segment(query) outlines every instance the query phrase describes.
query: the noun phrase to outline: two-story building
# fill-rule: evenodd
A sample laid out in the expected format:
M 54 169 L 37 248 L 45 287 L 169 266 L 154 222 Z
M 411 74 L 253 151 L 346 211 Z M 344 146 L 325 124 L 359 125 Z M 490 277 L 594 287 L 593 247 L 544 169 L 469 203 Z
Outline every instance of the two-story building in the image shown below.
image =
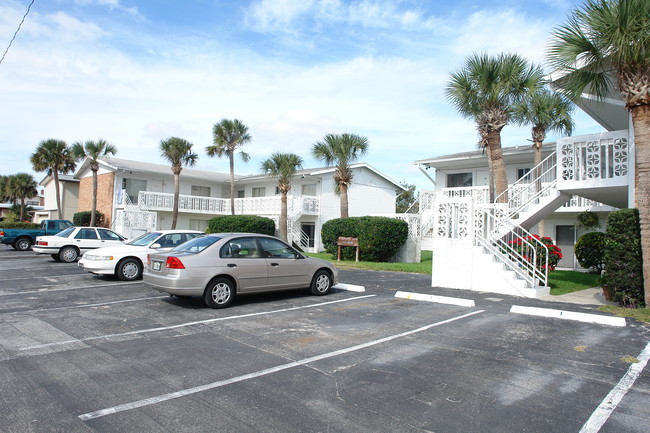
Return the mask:
M 104 214 L 105 224 L 130 237 L 147 230 L 170 228 L 172 220 L 174 181 L 170 166 L 110 157 L 104 157 L 99 160 L 97 210 Z M 320 231 L 323 223 L 340 215 L 340 204 L 334 181 L 334 168 L 300 169 L 293 178 L 288 198 L 289 237 L 291 241 L 308 251 L 318 251 L 322 249 Z M 180 177 L 179 211 L 177 228 L 204 230 L 213 216 L 231 214 L 229 174 L 187 168 L 183 168 Z M 354 178 L 349 190 L 350 216 L 359 216 L 395 213 L 396 196 L 405 190 L 403 186 L 365 163 L 351 165 Z M 235 178 L 235 214 L 266 216 L 279 222 L 280 206 L 280 195 L 276 178 L 263 175 L 242 176 L 238 174 Z M 88 159 L 80 164 L 74 176 L 79 182 L 79 210 L 89 210 L 92 197 L 92 174 Z

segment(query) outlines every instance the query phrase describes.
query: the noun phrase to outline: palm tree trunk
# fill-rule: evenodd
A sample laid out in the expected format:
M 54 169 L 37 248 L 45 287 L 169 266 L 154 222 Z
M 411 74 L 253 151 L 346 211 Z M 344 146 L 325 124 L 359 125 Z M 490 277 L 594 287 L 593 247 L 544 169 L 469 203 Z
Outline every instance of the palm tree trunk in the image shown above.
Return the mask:
M 349 218 L 348 192 L 348 188 L 347 184 L 343 183 L 339 186 L 340 192 L 340 208 L 341 218 Z
M 174 189 L 173 210 L 171 230 L 175 230 L 178 216 L 179 200 L 179 188 L 180 178 L 179 173 L 174 173 Z
M 55 190 L 57 206 L 57 211 L 58 213 L 57 218 L 62 220 L 63 216 L 61 206 L 60 188 L 59 183 L 58 174 L 56 170 L 57 169 L 52 169 L 53 178 L 55 183 Z
M 494 181 L 496 198 L 508 189 L 508 183 L 502 153 L 500 131 L 492 131 L 488 133 L 488 146 L 490 147 L 488 156 L 491 159 L 494 172 Z M 508 199 L 507 195 L 505 194 L 499 198 L 499 203 L 507 203 Z
M 235 201 L 234 196 L 235 192 L 234 177 L 234 152 L 230 152 L 229 154 L 230 176 L 230 195 L 231 211 L 231 215 L 235 215 Z
M 23 221 L 25 205 L 25 198 L 23 197 L 21 197 L 20 204 L 20 210 L 19 221 L 21 222 Z
M 496 197 L 495 192 L 495 175 L 492 158 L 491 157 L 491 151 L 489 146 L 485 146 L 484 149 L 487 154 L 488 167 L 489 169 L 488 187 L 489 203 L 494 203 L 495 197 Z
M 635 169 L 635 205 L 639 209 L 643 275 L 644 296 L 646 308 L 650 308 L 650 105 L 640 105 L 632 108 L 631 111 L 634 130 L 636 168 Z
M 93 192 L 92 198 L 91 209 L 91 213 L 90 226 L 93 227 L 95 226 L 96 200 L 97 202 L 97 171 L 92 170 L 92 174 Z
M 280 222 L 280 231 L 281 239 L 288 243 L 287 228 L 287 192 L 282 190 L 281 197 L 281 210 L 279 224 Z

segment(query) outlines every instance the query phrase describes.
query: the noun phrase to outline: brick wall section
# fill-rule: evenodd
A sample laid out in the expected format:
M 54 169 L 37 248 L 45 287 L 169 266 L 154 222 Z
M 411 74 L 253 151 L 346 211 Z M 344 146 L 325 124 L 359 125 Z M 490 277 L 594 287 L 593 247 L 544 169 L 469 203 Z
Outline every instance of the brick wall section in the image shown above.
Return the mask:
M 114 173 L 105 173 L 97 176 L 98 189 L 97 192 L 97 205 L 96 210 L 104 214 L 104 227 L 111 227 L 111 222 L 114 193 Z M 92 176 L 88 176 L 80 180 L 79 190 L 78 211 L 90 211 L 92 207 Z

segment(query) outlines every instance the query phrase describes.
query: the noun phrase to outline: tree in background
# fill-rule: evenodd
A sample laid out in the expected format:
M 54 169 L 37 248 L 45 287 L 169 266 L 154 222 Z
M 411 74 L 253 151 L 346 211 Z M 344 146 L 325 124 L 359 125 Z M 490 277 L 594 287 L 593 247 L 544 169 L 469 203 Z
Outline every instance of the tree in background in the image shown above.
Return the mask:
M 646 0 L 589 0 L 573 12 L 567 23 L 555 29 L 548 53 L 549 63 L 563 76 L 557 81 L 561 91 L 572 100 L 578 100 L 585 91 L 601 100 L 610 97 L 610 92 L 618 90 L 631 115 L 634 132 L 636 174 L 635 199 L 640 217 L 640 227 L 645 305 L 650 307 L 650 2 Z
M 180 176 L 183 166 L 191 166 L 195 165 L 198 155 L 192 151 L 193 144 L 183 139 L 176 137 L 171 137 L 160 142 L 160 147 L 161 155 L 171 163 L 171 169 L 174 176 L 174 187 L 173 210 L 171 230 L 175 230 L 178 216 L 179 200 Z
M 272 156 L 261 163 L 261 171 L 269 176 L 278 178 L 278 185 L 281 196 L 281 210 L 279 223 L 281 238 L 288 243 L 287 228 L 287 195 L 291 188 L 291 179 L 302 166 L 303 161 L 301 157 L 295 154 L 289 153 L 283 153 L 277 152 L 270 155 Z
M 76 166 L 71 150 L 63 140 L 52 139 L 48 139 L 40 142 L 36 150 L 31 156 L 30 160 L 34 170 L 38 172 L 47 171 L 47 174 L 52 176 L 55 186 L 55 190 L 58 214 L 58 218 L 62 218 L 61 195 L 60 197 L 59 173 L 66 174 L 74 170 Z
M 348 190 L 353 178 L 353 174 L 349 166 L 360 156 L 366 154 L 368 147 L 368 138 L 353 134 L 343 133 L 345 134 L 327 134 L 324 139 L 313 144 L 312 149 L 312 153 L 313 157 L 329 166 L 333 165 L 337 166 L 334 178 L 340 197 L 340 218 L 347 218 L 349 215 Z
M 85 143 L 77 142 L 72 145 L 72 149 L 73 157 L 78 161 L 88 158 L 90 162 L 90 167 L 92 174 L 92 196 L 91 213 L 90 226 L 95 227 L 95 217 L 97 202 L 97 175 L 99 168 L 98 159 L 103 156 L 114 155 L 117 151 L 116 147 L 101 139 L 97 141 L 86 141 Z
M 19 221 L 23 221 L 25 214 L 25 202 L 26 198 L 38 196 L 37 183 L 32 175 L 27 173 L 19 173 L 9 177 L 8 185 L 8 189 L 12 198 L 16 201 L 20 201 L 19 214 Z
M 463 117 L 473 119 L 480 137 L 479 146 L 487 151 L 490 174 L 490 200 L 494 201 L 497 196 L 500 201 L 507 202 L 507 197 L 502 194 L 507 190 L 508 184 L 501 148 L 501 131 L 512 119 L 512 113 L 514 106 L 531 92 L 536 91 L 542 84 L 542 72 L 540 68 L 530 64 L 520 55 L 503 54 L 493 57 L 486 54 L 474 54 L 467 61 L 461 70 L 452 74 L 446 89 L 447 98 Z
M 419 195 L 416 191 L 416 186 L 403 183 L 401 184 L 408 189 L 397 196 L 396 203 L 396 213 L 419 213 L 419 202 L 418 204 Z
M 250 156 L 240 148 L 245 144 L 253 140 L 248 131 L 248 127 L 238 120 L 223 119 L 213 126 L 213 145 L 206 147 L 206 151 L 209 156 L 214 156 L 221 157 L 225 155 L 228 157 L 230 170 L 230 188 L 231 210 L 231 215 L 235 215 L 235 209 L 234 200 L 235 196 L 234 173 L 234 154 L 239 148 L 241 157 L 244 162 L 250 161 Z

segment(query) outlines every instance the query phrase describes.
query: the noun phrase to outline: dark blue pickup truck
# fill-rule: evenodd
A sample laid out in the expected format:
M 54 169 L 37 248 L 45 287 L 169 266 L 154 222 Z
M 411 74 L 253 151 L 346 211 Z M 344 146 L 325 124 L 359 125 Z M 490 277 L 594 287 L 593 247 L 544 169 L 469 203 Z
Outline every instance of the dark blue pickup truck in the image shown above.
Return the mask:
M 67 228 L 74 227 L 73 223 L 67 220 L 43 220 L 40 229 L 28 229 L 22 228 L 6 229 L 0 228 L 0 243 L 11 245 L 14 249 L 22 251 L 29 250 L 34 243 L 37 236 L 54 235 Z

